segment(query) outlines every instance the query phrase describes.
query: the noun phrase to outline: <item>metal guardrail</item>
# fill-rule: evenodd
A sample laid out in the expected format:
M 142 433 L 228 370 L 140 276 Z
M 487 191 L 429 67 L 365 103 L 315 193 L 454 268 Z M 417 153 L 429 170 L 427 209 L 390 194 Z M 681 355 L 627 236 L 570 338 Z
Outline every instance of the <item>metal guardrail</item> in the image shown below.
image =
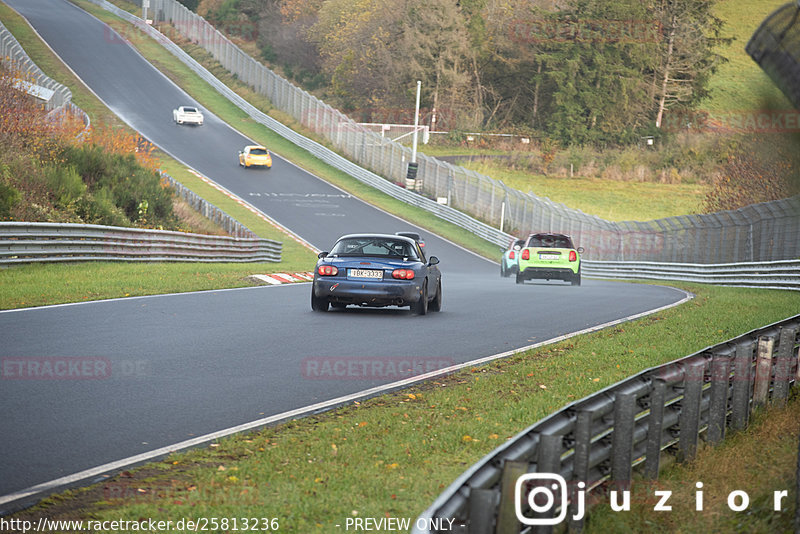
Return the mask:
M 225 232 L 234 237 L 243 238 L 258 238 L 258 235 L 237 220 L 232 217 L 185 186 L 163 171 L 159 171 L 162 179 L 166 181 L 169 186 L 175 190 L 176 194 L 189 204 L 193 209 L 211 221 L 223 228 Z
M 277 262 L 281 261 L 282 243 L 260 238 L 237 238 L 225 236 L 216 236 L 167 231 L 83 224 L 12 222 L 0 222 L 0 265 L 39 262 L 106 261 L 221 262 Z
M 674 280 L 705 283 L 727 286 L 741 286 L 757 288 L 800 290 L 800 259 L 773 262 L 755 263 L 751 262 L 724 264 L 702 264 L 635 262 L 583 261 L 581 268 L 582 274 L 589 277 L 602 278 L 654 280 Z
M 10 31 L 0 21 L 0 59 L 5 65 L 10 65 L 20 71 L 27 79 L 25 80 L 53 91 L 53 95 L 46 103 L 46 108 L 57 114 L 67 112 L 80 117 L 84 124 L 84 128 L 78 137 L 85 135 L 89 130 L 91 124 L 89 116 L 81 109 L 72 103 L 72 94 L 70 89 L 50 78 L 36 65 Z
M 634 466 L 648 478 L 657 479 L 663 452 L 673 452 L 681 462 L 691 460 L 695 455 L 700 438 L 713 445 L 722 441 L 727 431 L 745 429 L 752 410 L 769 402 L 781 404 L 787 401 L 790 386 L 798 377 L 800 319 L 798 315 L 666 364 L 648 369 L 563 408 L 534 424 L 472 466 L 447 488 L 417 520 L 414 525 L 444 524 L 443 530 L 413 528 L 412 534 L 451 532 L 470 534 L 503 534 L 533 531 L 532 520 L 542 520 L 536 531 L 549 532 L 559 519 L 569 521 L 570 531 L 580 531 L 584 518 L 576 518 L 576 505 L 580 503 L 578 491 L 590 492 L 602 486 L 625 489 L 631 483 Z M 534 485 L 523 484 L 518 492 L 515 484 L 522 476 L 536 473 L 560 475 L 567 484 L 553 488 L 554 503 L 568 503 L 567 509 L 553 505 L 543 514 L 533 514 L 527 503 Z M 515 509 L 518 504 L 522 520 Z

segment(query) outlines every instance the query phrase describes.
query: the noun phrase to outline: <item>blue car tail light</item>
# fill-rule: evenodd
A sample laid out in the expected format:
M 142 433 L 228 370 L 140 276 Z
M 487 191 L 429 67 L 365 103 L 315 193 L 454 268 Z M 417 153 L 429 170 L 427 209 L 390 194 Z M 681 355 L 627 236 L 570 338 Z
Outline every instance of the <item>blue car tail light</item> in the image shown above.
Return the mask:
M 400 279 L 409 280 L 414 278 L 415 274 L 414 270 L 410 269 L 395 269 L 392 273 L 392 277 L 396 279 Z
M 320 265 L 318 269 L 318 274 L 321 276 L 334 276 L 338 274 L 338 268 L 334 266 L 330 265 Z

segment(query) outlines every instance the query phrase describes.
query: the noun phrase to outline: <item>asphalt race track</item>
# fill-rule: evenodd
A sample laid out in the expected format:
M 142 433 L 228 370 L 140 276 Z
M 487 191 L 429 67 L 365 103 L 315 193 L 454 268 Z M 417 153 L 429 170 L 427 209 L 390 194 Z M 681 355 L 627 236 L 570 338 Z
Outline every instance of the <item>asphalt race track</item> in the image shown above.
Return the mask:
M 399 308 L 336 311 L 321 315 L 310 310 L 310 284 L 304 284 L 135 298 L 24 310 L 0 312 L 0 356 L 4 372 L 0 385 L 2 416 L 0 439 L 0 498 L 38 484 L 220 430 L 396 381 L 401 376 L 391 371 L 409 360 L 419 368 L 438 368 L 500 353 L 675 303 L 686 296 L 680 291 L 662 287 L 586 280 L 580 288 L 556 282 L 517 284 L 499 277 L 499 266 L 421 230 L 429 252 L 442 260 L 444 311 L 421 317 Z M 393 233 L 413 226 L 370 206 L 277 157 L 271 171 L 246 170 L 237 166 L 237 151 L 250 141 L 205 110 L 203 127 L 176 126 L 171 119 L 173 107 L 197 104 L 99 21 L 63 0 L 4 0 L 29 20 L 35 29 L 105 103 L 152 142 L 246 200 L 320 249 L 327 249 L 340 234 L 367 230 Z M 69 379 L 48 378 L 22 367 L 32 363 L 41 367 L 67 366 Z

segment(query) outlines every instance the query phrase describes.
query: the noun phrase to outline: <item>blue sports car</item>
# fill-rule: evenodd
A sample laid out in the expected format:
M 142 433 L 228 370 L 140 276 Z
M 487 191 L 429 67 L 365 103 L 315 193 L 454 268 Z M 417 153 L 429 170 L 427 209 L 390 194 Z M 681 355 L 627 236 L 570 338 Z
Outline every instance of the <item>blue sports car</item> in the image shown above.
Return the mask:
M 424 315 L 429 311 L 440 311 L 442 304 L 441 274 L 437 265 L 440 261 L 434 255 L 427 259 L 416 240 L 403 236 L 379 234 L 352 234 L 341 237 L 334 245 L 330 252 L 321 252 L 315 270 L 311 298 L 311 306 L 314 311 L 325 312 L 331 307 L 341 309 L 349 305 L 373 307 L 396 306 L 409 306 L 415 314 Z

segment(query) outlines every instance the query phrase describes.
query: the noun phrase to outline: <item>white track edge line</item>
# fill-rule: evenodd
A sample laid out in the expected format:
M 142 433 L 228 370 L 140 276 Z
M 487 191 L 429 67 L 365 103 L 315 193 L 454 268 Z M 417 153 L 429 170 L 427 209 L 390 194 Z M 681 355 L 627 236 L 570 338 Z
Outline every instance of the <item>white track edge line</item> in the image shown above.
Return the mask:
M 404 387 L 415 383 L 449 374 L 467 367 L 484 364 L 499 359 L 582 335 L 598 331 L 619 324 L 657 313 L 680 305 L 694 298 L 694 294 L 675 288 L 670 288 L 685 294 L 681 300 L 655 309 L 625 317 L 520 348 L 485 357 L 365 390 L 359 392 L 299 408 L 194 438 L 102 465 L 46 482 L 0 497 L 0 505 L 31 497 L 41 493 L 120 469 L 132 465 L 148 461 L 167 454 L 280 421 L 300 416 L 305 416 L 317 411 L 342 405 L 346 403 Z

